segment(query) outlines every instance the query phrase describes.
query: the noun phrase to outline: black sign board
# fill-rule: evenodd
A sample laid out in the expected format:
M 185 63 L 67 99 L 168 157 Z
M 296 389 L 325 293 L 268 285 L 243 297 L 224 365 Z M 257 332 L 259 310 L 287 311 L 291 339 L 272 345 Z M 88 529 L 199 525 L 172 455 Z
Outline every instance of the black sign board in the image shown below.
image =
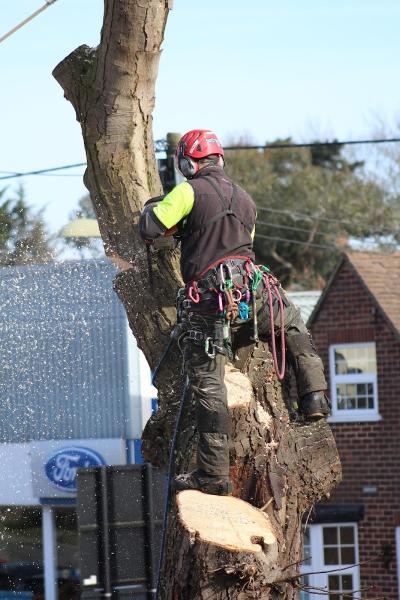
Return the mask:
M 82 599 L 113 598 L 120 600 L 147 600 L 154 597 L 157 577 L 164 505 L 165 474 L 147 464 L 139 465 L 104 466 L 78 470 L 77 479 L 77 506 L 80 547 L 80 559 Z

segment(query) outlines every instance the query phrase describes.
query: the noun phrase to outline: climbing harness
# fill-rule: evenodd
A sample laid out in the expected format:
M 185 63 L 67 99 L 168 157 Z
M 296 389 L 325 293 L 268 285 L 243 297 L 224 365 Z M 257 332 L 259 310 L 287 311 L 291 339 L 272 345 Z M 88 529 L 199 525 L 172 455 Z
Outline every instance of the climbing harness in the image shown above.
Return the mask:
M 267 266 L 256 265 L 247 257 L 231 256 L 215 262 L 202 272 L 197 279 L 190 282 L 180 290 L 180 300 L 183 310 L 196 312 L 196 307 L 201 301 L 216 300 L 217 315 L 225 319 L 226 323 L 232 323 L 238 319 L 245 321 L 252 319 L 253 325 L 253 333 L 252 338 L 254 342 L 259 343 L 257 300 L 262 295 L 266 296 L 269 311 L 271 338 L 271 348 L 274 366 L 278 379 L 282 380 L 285 374 L 286 358 L 285 354 L 284 305 L 278 280 L 270 272 Z M 274 306 L 274 301 L 278 301 L 280 319 L 281 359 L 280 366 L 278 363 Z M 216 353 L 225 350 L 215 345 L 214 340 L 203 336 L 205 351 L 210 358 L 214 358 Z M 195 338 L 197 342 L 203 341 L 199 337 Z M 191 332 L 187 332 L 191 340 Z
M 202 273 L 197 281 L 190 282 L 186 287 L 179 290 L 177 301 L 178 322 L 171 332 L 169 341 L 152 375 L 152 381 L 153 385 L 172 347 L 173 342 L 183 337 L 192 341 L 197 344 L 204 344 L 204 350 L 208 357 L 214 359 L 217 353 L 226 354 L 232 361 L 233 355 L 230 337 L 230 324 L 237 319 L 244 321 L 250 320 L 250 309 L 253 323 L 253 341 L 259 343 L 257 308 L 257 293 L 260 286 L 268 301 L 271 337 L 271 349 L 274 367 L 279 381 L 284 378 L 286 364 L 284 303 L 279 288 L 279 282 L 270 272 L 268 267 L 256 265 L 247 257 L 228 257 L 221 262 L 217 262 Z M 216 300 L 217 315 L 224 318 L 223 346 L 217 344 L 216 340 L 200 331 L 190 328 L 190 320 L 184 319 L 184 314 L 191 310 L 203 300 Z M 278 301 L 280 321 L 280 337 L 281 363 L 278 365 L 274 311 L 274 300 Z M 234 262 L 244 261 L 235 274 L 229 261 Z

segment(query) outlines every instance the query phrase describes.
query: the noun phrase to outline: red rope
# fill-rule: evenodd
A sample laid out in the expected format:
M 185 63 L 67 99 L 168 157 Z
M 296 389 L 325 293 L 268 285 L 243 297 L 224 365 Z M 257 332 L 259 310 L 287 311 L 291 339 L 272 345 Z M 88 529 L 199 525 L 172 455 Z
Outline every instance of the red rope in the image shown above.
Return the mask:
M 278 379 L 283 380 L 285 374 L 286 360 L 285 338 L 284 323 L 284 307 L 282 298 L 277 285 L 277 281 L 270 275 L 266 273 L 263 273 L 263 278 L 268 297 L 270 317 L 272 354 L 274 366 Z M 273 294 L 275 295 L 279 303 L 281 338 L 281 364 L 279 369 L 278 363 L 276 347 L 275 329 L 273 307 Z

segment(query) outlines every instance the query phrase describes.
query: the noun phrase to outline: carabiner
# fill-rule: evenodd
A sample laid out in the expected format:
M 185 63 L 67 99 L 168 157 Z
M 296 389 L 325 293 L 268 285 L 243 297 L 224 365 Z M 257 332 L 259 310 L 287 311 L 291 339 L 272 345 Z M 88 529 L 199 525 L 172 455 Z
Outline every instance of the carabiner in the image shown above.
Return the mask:
M 224 271 L 224 263 L 221 263 L 220 266 L 220 276 L 221 282 L 220 286 L 225 285 L 226 281 Z
M 223 313 L 224 309 L 223 302 L 223 297 L 222 293 L 219 292 L 218 295 L 218 308 L 220 313 Z
M 232 269 L 231 268 L 229 264 L 225 263 L 224 265 L 227 271 L 228 275 L 228 279 L 231 281 L 233 281 Z
M 231 293 L 232 293 L 232 297 L 235 302 L 240 302 L 242 298 L 242 294 L 240 290 L 236 288 L 234 289 L 233 289 Z
M 213 339 L 211 337 L 207 337 L 205 341 L 205 352 L 209 358 L 215 359 L 216 355 L 216 350 L 215 348 Z
M 254 272 L 254 264 L 250 259 L 248 262 L 247 260 L 244 266 L 245 266 L 245 270 L 249 278 L 252 279 L 252 272 Z
M 188 296 L 190 300 L 196 304 L 200 302 L 200 295 L 198 291 L 197 286 L 195 282 L 192 283 L 194 284 L 190 286 L 188 290 Z M 195 293 L 195 295 L 193 295 L 193 294 L 193 289 Z

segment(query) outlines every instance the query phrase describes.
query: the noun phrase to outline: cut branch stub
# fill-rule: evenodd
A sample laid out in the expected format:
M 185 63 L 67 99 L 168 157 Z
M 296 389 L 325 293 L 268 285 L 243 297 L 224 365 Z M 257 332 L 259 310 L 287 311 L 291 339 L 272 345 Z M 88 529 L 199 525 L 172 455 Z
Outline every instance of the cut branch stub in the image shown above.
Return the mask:
M 177 502 L 178 512 L 181 524 L 187 531 L 192 540 L 221 547 L 228 551 L 237 552 L 250 552 L 259 553 L 263 549 L 265 556 L 276 558 L 276 538 L 273 532 L 267 516 L 259 510 L 247 503 L 231 496 L 215 496 L 192 490 L 177 493 Z
M 219 598 L 226 588 L 234 589 L 236 585 L 240 589 L 246 586 L 252 587 L 257 583 L 257 589 L 273 581 L 276 577 L 278 549 L 276 537 L 268 518 L 262 511 L 239 499 L 228 496 L 214 496 L 195 491 L 186 491 L 178 494 L 176 498 L 178 514 L 177 519 L 177 548 L 181 548 L 183 560 L 177 560 L 172 593 L 170 597 L 197 598 Z
M 93 93 L 93 88 L 96 74 L 97 54 L 97 50 L 86 45 L 82 45 L 73 51 L 58 64 L 54 69 L 52 74 L 63 89 L 65 98 L 70 101 L 75 111 L 77 121 L 81 124 L 85 122 L 87 114 L 94 100 Z

